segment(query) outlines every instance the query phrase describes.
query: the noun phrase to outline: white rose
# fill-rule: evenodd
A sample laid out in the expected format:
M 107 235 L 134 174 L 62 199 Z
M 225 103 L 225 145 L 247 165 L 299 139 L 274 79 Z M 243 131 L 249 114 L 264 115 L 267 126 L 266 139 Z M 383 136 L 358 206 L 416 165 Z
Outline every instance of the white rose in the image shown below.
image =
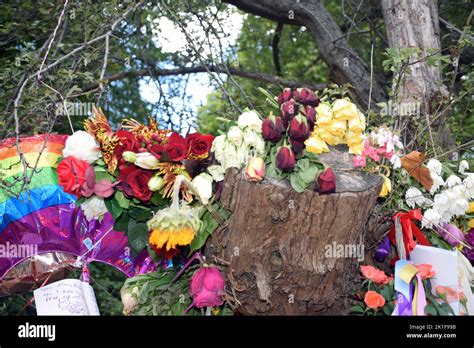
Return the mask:
M 224 155 L 224 151 L 226 143 L 227 143 L 225 135 L 220 135 L 215 138 L 212 144 L 211 150 L 214 154 L 216 159 L 221 163 Z
M 81 204 L 81 209 L 83 210 L 86 217 L 89 222 L 95 218 L 98 218 L 104 214 L 108 211 L 104 201 L 103 198 L 97 197 L 98 196 L 93 196 Z
M 243 134 L 240 128 L 236 126 L 232 126 L 229 130 L 227 134 L 227 140 L 234 144 L 234 145 L 239 146 L 242 144 L 243 138 Z
M 259 133 L 263 132 L 262 131 L 262 124 L 263 122 L 255 111 L 251 110 L 243 113 L 239 116 L 238 123 L 239 128 L 243 129 L 247 127 L 248 127 Z
M 88 133 L 84 131 L 76 131 L 73 135 L 69 136 L 65 143 L 65 147 L 63 150 L 63 156 L 68 157 L 72 156 L 78 159 L 88 161 L 86 162 L 92 163 L 101 157 L 101 153 L 99 145 L 96 141 L 94 137 Z
M 219 165 L 212 165 L 207 168 L 207 172 L 211 175 L 214 181 L 218 182 L 224 180 L 225 171 L 223 167 Z
M 199 195 L 200 199 L 203 204 L 207 204 L 212 196 L 212 184 L 213 180 L 212 176 L 206 173 L 202 173 L 197 176 L 193 178 L 192 183 L 194 187 L 197 191 Z

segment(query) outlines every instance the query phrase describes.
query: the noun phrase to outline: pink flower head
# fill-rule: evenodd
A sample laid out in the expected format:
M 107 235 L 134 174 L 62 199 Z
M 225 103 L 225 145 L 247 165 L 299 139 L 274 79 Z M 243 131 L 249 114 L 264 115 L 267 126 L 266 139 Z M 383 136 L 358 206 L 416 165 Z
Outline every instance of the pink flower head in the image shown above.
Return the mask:
M 421 264 L 416 266 L 422 279 L 428 279 L 433 277 L 437 274 L 436 273 L 433 269 L 432 265 L 428 264 Z
M 356 167 L 365 167 L 366 165 L 366 157 L 364 156 L 355 156 L 353 159 L 353 166 Z
M 191 279 L 190 288 L 190 292 L 193 299 L 193 305 L 198 308 L 219 306 L 224 303 L 225 285 L 224 278 L 218 268 L 213 266 L 208 267 L 203 267 L 194 273 Z
M 110 197 L 114 192 L 114 186 L 115 186 L 110 180 L 106 179 L 102 179 L 95 183 L 94 190 L 94 192 L 97 196 L 105 198 Z
M 363 276 L 367 279 L 377 284 L 384 284 L 382 285 L 388 284 L 391 280 L 391 278 L 387 276 L 384 272 L 370 265 L 366 265 L 368 266 L 360 266 L 360 270 Z
M 369 156 L 372 160 L 377 161 L 381 160 L 380 159 L 379 153 L 375 147 L 368 145 L 366 145 L 363 151 L 362 155 L 365 156 Z

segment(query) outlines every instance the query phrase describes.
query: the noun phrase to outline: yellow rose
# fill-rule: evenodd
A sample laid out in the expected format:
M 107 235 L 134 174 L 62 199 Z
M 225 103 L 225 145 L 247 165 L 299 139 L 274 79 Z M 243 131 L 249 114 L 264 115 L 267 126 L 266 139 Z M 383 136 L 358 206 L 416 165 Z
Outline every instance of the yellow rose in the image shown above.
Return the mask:
M 317 113 L 317 119 L 316 124 L 321 127 L 326 127 L 324 126 L 330 125 L 329 124 L 333 117 L 333 114 L 331 106 L 327 103 L 320 103 L 316 109 L 315 109 Z
M 380 175 L 383 177 L 384 181 L 381 192 L 380 191 L 379 197 L 386 197 L 391 190 L 392 188 L 390 179 L 383 175 Z
M 344 120 L 339 120 L 333 119 L 329 125 L 328 128 L 329 132 L 334 136 L 339 137 L 344 137 L 346 129 L 347 129 L 347 122 Z
M 354 145 L 363 142 L 362 135 L 363 134 L 359 131 L 354 131 L 348 130 L 345 135 L 345 140 L 348 145 Z
M 343 137 L 334 136 L 334 135 L 328 132 L 323 132 L 325 133 L 320 134 L 320 138 L 324 141 L 329 145 L 333 145 L 344 144 L 345 142 Z
M 350 120 L 355 118 L 359 118 L 359 112 L 356 105 L 351 102 L 350 100 L 346 99 L 337 99 L 334 103 L 332 108 L 333 112 L 333 116 L 335 119 L 342 120 Z
M 348 129 L 354 132 L 360 132 L 364 131 L 365 127 L 365 119 L 364 115 L 360 113 L 358 118 L 355 118 L 348 121 Z
M 474 201 L 470 202 L 467 211 L 466 209 L 466 214 L 469 214 L 474 213 Z
M 311 135 L 305 142 L 306 147 L 307 151 L 308 151 L 315 154 L 319 154 L 325 152 L 329 152 L 328 146 L 327 145 L 319 136 L 315 135 Z
M 468 227 L 469 229 L 474 228 L 474 218 L 470 219 L 468 221 Z
M 349 153 L 357 155 L 361 155 L 364 149 L 363 142 L 359 142 L 361 143 L 357 143 L 349 145 Z

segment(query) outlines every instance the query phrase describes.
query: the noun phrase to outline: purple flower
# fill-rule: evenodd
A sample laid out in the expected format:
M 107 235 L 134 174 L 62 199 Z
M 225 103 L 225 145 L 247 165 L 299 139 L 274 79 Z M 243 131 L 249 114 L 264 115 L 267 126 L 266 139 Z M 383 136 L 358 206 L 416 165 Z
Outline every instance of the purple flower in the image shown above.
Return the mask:
M 386 235 L 382 240 L 378 246 L 376 251 L 374 255 L 374 259 L 380 262 L 383 262 L 390 252 L 390 241 L 388 235 Z
M 461 230 L 455 226 L 451 224 L 442 223 L 439 227 L 436 228 L 441 237 L 452 246 L 457 246 L 461 243 L 460 242 L 464 240 L 464 236 Z
M 474 227 L 468 231 L 468 232 L 465 236 L 465 242 L 467 242 L 473 249 L 471 249 L 464 247 L 462 250 L 463 254 L 465 255 L 467 259 L 471 261 L 471 263 L 474 262 Z

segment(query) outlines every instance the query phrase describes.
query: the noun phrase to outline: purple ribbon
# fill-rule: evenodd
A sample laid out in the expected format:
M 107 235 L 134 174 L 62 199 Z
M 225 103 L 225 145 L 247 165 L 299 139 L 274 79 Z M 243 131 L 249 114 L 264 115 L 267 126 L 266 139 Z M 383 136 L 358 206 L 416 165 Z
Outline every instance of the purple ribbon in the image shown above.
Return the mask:
M 376 251 L 374 255 L 374 259 L 380 262 L 383 262 L 388 255 L 390 251 L 390 241 L 388 235 L 386 235 L 379 244 Z

